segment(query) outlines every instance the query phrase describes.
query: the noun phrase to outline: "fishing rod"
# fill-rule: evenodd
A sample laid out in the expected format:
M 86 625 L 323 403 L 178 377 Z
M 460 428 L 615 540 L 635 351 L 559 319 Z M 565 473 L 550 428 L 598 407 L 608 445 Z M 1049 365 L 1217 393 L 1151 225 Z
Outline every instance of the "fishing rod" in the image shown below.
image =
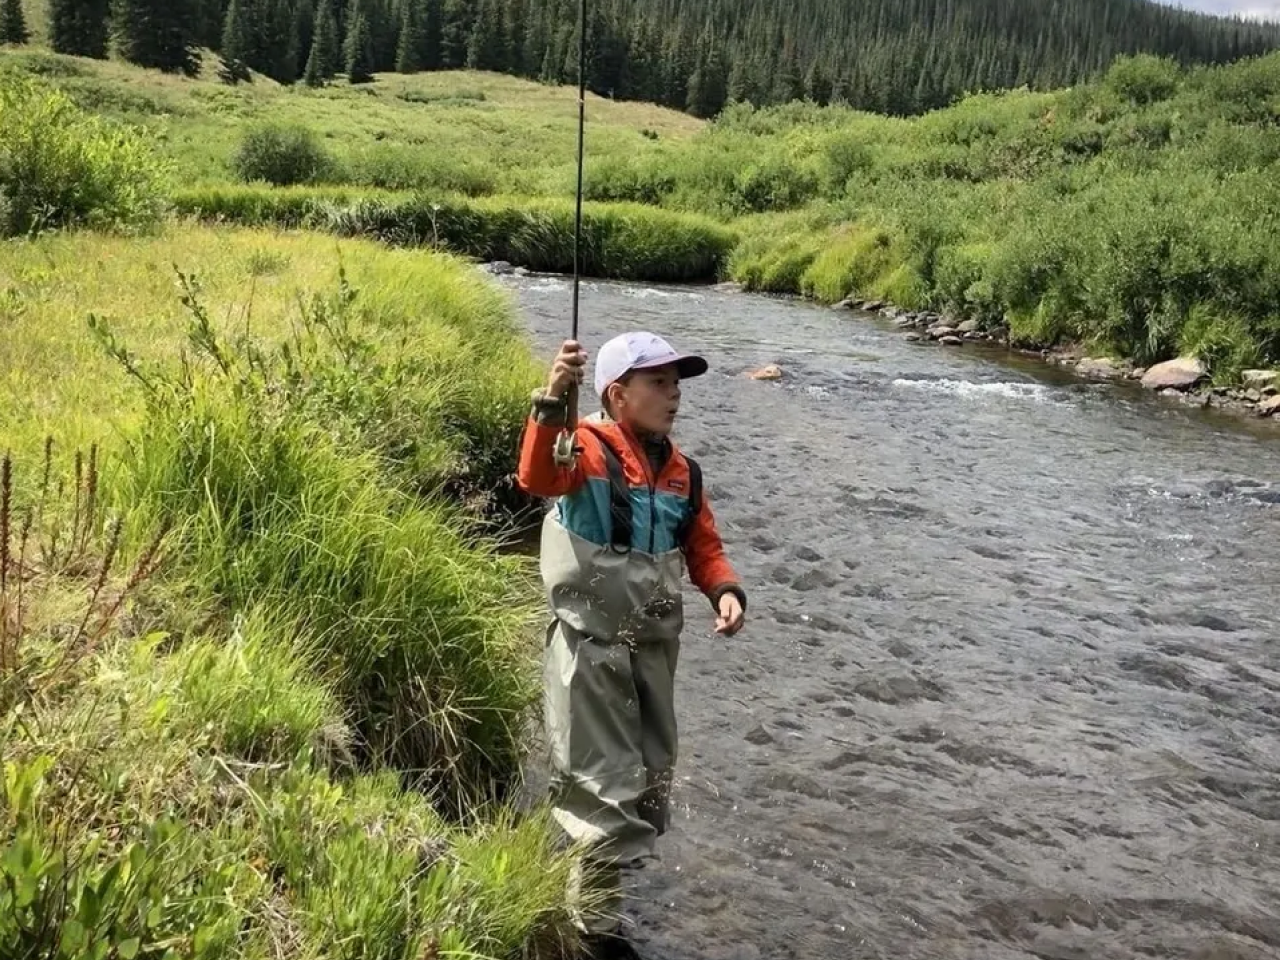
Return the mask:
M 585 137 L 585 123 L 587 31 L 588 0 L 581 0 L 579 16 L 578 99 L 577 161 L 577 176 L 573 256 L 574 260 L 571 320 L 571 339 L 577 341 L 579 337 L 580 313 L 580 294 Z M 566 398 L 566 410 L 565 427 L 558 438 L 555 450 L 555 462 L 562 467 L 572 467 L 577 460 L 576 429 L 578 414 L 579 387 L 576 381 L 570 385 Z

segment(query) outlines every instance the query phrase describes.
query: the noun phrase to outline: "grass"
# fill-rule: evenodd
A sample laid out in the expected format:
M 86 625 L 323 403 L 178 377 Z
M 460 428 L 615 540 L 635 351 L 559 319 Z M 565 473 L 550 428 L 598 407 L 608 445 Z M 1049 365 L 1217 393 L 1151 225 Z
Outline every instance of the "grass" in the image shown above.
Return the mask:
M 145 409 L 143 392 L 99 346 L 86 321 L 92 311 L 126 343 L 145 346 L 148 359 L 174 362 L 186 346 L 191 314 L 182 304 L 176 269 L 194 276 L 214 328 L 225 335 L 249 331 L 271 345 L 286 342 L 305 316 L 298 299 L 338 286 L 340 267 L 354 290 L 359 336 L 379 348 L 348 376 L 362 381 L 366 427 L 380 436 L 371 443 L 393 460 L 410 490 L 427 493 L 450 485 L 505 495 L 510 466 L 500 471 L 493 459 L 515 444 L 527 393 L 539 376 L 518 336 L 505 295 L 443 255 L 419 251 L 393 251 L 365 240 L 174 224 L 162 234 L 141 239 L 97 234 L 50 234 L 30 242 L 0 244 L 0 320 L 8 334 L 0 340 L 0 443 L 28 456 L 37 455 L 49 433 L 71 448 L 116 443 L 120 433 L 138 427 Z M 466 355 L 468 376 L 441 380 Z M 339 349 L 327 338 L 324 353 Z
M 56 82 L 79 105 L 102 116 L 147 127 L 161 155 L 182 170 L 186 184 L 194 186 L 234 182 L 233 160 L 247 129 L 265 122 L 297 124 L 315 131 L 336 163 L 331 179 L 366 187 L 454 191 L 474 195 L 494 194 L 565 195 L 572 192 L 576 159 L 577 89 L 552 87 L 495 74 L 445 72 L 415 75 L 383 75 L 371 86 L 285 87 L 264 78 L 232 88 L 219 83 L 207 66 L 201 79 L 185 79 L 142 70 L 120 62 L 63 57 L 41 49 L 0 50 L 0 74 L 37 75 Z M 657 153 L 665 142 L 686 139 L 703 127 L 701 120 L 647 104 L 615 102 L 592 95 L 588 100 L 587 152 L 595 159 Z M 642 133 L 646 130 L 658 134 L 656 142 Z
M 371 237 L 396 245 L 433 245 L 485 261 L 506 261 L 540 271 L 570 272 L 574 264 L 574 206 L 564 200 L 493 197 L 476 200 L 324 188 L 217 187 L 179 191 L 172 200 L 176 211 L 206 220 L 309 228 L 349 236 Z M 582 268 L 585 275 L 648 281 L 695 281 L 715 278 L 735 241 L 732 231 L 705 217 L 662 210 L 638 204 L 589 204 L 584 207 Z
M 569 862 L 543 812 L 516 818 L 507 803 L 517 780 L 538 686 L 529 620 L 535 598 L 521 560 L 500 556 L 475 524 L 492 510 L 470 500 L 504 473 L 536 371 L 517 336 L 506 297 L 461 263 L 434 253 L 395 251 L 367 241 L 173 225 L 158 237 L 56 234 L 0 245 L 3 410 L 0 447 L 15 451 L 0 477 L 0 750 L 6 773 L 0 816 L 0 953 L 92 956 L 287 957 L 560 956 L 574 942 L 562 906 Z M 97 444 L 91 457 L 70 458 L 68 444 Z
M 1149 57 L 1122 59 L 1101 81 L 1064 92 L 983 94 L 919 118 L 902 120 L 800 103 L 764 110 L 733 106 L 710 125 L 650 106 L 592 100 L 588 126 L 589 272 L 631 279 L 681 280 L 731 276 L 749 287 L 837 301 L 851 295 L 971 317 L 992 328 L 1008 328 L 1016 342 L 1048 346 L 1064 341 L 1146 365 L 1191 350 L 1208 362 L 1219 382 L 1230 382 L 1246 367 L 1280 362 L 1280 256 L 1272 239 L 1280 211 L 1280 137 L 1276 127 L 1279 54 L 1224 67 L 1187 69 Z M 146 124 L 185 186 L 174 198 L 181 211 L 249 223 L 305 226 L 406 244 L 433 243 L 472 256 L 558 271 L 568 268 L 575 123 L 573 91 L 469 72 L 385 77 L 368 88 L 284 89 L 266 80 L 237 88 L 158 75 L 120 64 L 71 60 L 36 50 L 0 53 L 0 74 L 44 76 L 92 111 Z M 323 150 L 321 184 L 281 193 L 231 183 L 234 152 L 266 120 L 312 129 Z

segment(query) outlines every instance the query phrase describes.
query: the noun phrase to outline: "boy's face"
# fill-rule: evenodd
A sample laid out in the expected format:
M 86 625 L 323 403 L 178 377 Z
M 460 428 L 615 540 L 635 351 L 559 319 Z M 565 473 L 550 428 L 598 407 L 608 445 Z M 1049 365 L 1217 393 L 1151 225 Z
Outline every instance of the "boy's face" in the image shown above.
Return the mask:
M 634 371 L 625 381 L 612 384 L 608 390 L 613 417 L 618 421 L 641 431 L 664 436 L 670 432 L 679 410 L 681 393 L 677 368 L 673 365 Z

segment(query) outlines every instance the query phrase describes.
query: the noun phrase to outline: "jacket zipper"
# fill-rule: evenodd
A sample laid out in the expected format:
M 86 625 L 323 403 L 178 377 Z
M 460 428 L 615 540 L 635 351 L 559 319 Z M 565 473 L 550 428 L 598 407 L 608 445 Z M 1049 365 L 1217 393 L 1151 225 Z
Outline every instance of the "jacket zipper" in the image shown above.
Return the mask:
M 656 546 L 656 488 L 658 477 L 654 472 L 649 461 L 648 454 L 641 443 L 638 451 L 636 442 L 627 430 L 623 429 L 622 432 L 633 454 L 638 457 L 644 471 L 649 491 L 650 522 L 649 554 L 653 556 Z

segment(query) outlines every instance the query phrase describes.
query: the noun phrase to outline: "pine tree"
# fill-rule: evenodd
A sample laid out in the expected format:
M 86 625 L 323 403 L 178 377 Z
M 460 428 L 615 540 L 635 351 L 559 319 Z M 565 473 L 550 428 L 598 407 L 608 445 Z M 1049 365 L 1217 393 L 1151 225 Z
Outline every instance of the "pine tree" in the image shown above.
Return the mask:
M 727 72 L 716 41 L 708 30 L 701 41 L 697 66 L 688 83 L 687 108 L 693 115 L 704 118 L 713 117 L 723 109 L 728 96 Z
M 242 0 L 231 0 L 225 15 L 220 51 L 223 64 L 220 75 L 224 81 L 233 84 L 250 80 L 249 59 L 252 54 L 252 39 L 250 35 L 250 20 L 243 10 Z
M 287 84 L 295 82 L 298 75 L 298 61 L 294 50 L 293 33 L 296 23 L 290 0 L 264 0 L 267 6 L 264 12 L 265 35 L 260 43 L 260 55 L 263 60 L 260 70 L 278 82 Z
M 444 0 L 442 15 L 442 39 L 441 43 L 442 65 L 445 69 L 457 69 L 466 65 L 470 38 L 474 19 L 472 0 Z
M 401 28 L 398 42 L 395 68 L 397 72 L 409 74 L 416 73 L 426 69 L 426 16 L 427 12 L 425 4 L 404 0 L 401 9 Z
M 196 37 L 192 31 L 198 10 L 195 0 L 116 0 L 114 11 L 114 27 L 121 55 L 130 62 L 168 72 L 178 72 L 193 75 L 198 71 L 199 59 L 195 45 Z
M 30 33 L 27 27 L 21 0 L 4 0 L 0 7 L 0 44 L 26 44 L 30 39 Z
M 348 32 L 345 43 L 344 60 L 349 82 L 355 84 L 372 82 L 374 78 L 374 55 L 372 35 L 369 20 L 363 5 L 368 0 L 356 0 L 350 16 Z
M 49 0 L 49 25 L 51 46 L 57 53 L 101 59 L 107 58 L 109 34 L 109 0 Z
M 321 4 L 316 15 L 313 39 L 304 75 L 304 81 L 308 86 L 317 87 L 329 81 L 338 71 L 340 52 L 336 19 L 332 0 L 321 0 Z
M 314 34 L 314 9 L 310 0 L 296 0 L 292 25 L 290 31 L 290 43 L 289 60 L 294 68 L 292 80 L 299 79 L 306 65 Z
M 466 64 L 469 69 L 478 70 L 499 71 L 507 67 L 502 58 L 502 49 L 504 38 L 504 32 L 500 8 L 501 0 L 481 0 L 468 45 Z

